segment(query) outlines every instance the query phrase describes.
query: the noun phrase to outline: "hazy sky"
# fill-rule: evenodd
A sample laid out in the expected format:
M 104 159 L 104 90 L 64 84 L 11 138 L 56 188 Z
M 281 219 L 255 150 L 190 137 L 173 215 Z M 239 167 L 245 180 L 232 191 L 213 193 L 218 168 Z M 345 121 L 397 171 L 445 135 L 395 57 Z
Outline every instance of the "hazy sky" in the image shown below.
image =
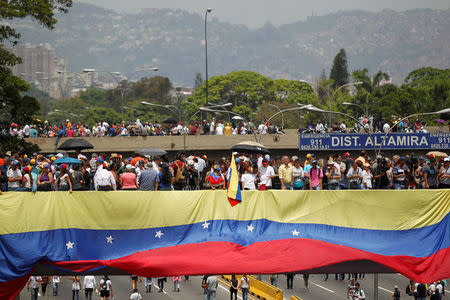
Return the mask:
M 304 19 L 313 13 L 316 15 L 322 15 L 343 10 L 350 10 L 355 9 L 377 11 L 387 8 L 398 10 L 404 10 L 420 8 L 446 9 L 450 8 L 450 0 L 444 0 L 338 0 L 312 0 L 308 1 L 300 0 L 124 0 L 73 0 L 76 2 L 86 2 L 120 11 L 133 12 L 139 11 L 140 8 L 179 8 L 199 13 L 204 12 L 205 8 L 210 7 L 214 8 L 213 15 L 223 21 L 227 21 L 236 24 L 245 24 L 253 28 L 258 27 L 269 21 L 275 25 L 290 23 Z

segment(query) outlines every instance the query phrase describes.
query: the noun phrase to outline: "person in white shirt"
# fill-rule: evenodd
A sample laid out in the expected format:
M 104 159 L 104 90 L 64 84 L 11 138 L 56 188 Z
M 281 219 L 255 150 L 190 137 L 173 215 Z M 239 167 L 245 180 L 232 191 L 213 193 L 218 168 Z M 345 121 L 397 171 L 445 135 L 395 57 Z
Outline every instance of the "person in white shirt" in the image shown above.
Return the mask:
M 53 296 L 58 296 L 59 288 L 59 284 L 63 282 L 62 281 L 61 276 L 54 276 L 53 275 L 52 280 Z
M 113 292 L 112 285 L 111 281 L 107 275 L 105 275 L 100 281 L 98 289 L 99 289 L 100 293 L 100 299 L 103 300 L 108 300 L 110 297 L 113 298 Z
M 342 121 L 339 127 L 342 132 L 346 132 L 346 128 L 347 130 L 346 125 L 344 122 L 343 122 Z
M 271 189 L 272 187 L 272 179 L 276 176 L 273 167 L 269 165 L 269 162 L 265 157 L 262 161 L 262 166 L 259 171 L 259 177 L 260 179 L 258 185 L 260 190 L 261 189 Z
M 105 191 L 116 190 L 117 188 L 116 182 L 114 177 L 112 173 L 108 171 L 106 165 L 104 164 L 102 168 L 97 170 L 94 177 L 94 182 L 95 190 L 98 191 Z
M 245 173 L 241 176 L 242 189 L 245 190 L 254 190 L 256 189 L 255 182 L 256 181 L 255 174 L 252 174 L 252 169 L 249 165 L 246 169 Z
M 318 120 L 317 124 L 316 125 L 315 131 L 318 133 L 321 133 L 325 131 L 325 127 L 324 126 L 321 122 L 321 120 Z
M 86 300 L 92 300 L 92 295 L 95 288 L 97 284 L 96 285 L 96 280 L 94 276 L 90 275 L 84 277 L 83 286 L 84 291 Z
M 215 131 L 215 119 L 213 118 L 210 123 L 210 135 L 214 135 Z
M 349 188 L 352 189 L 360 189 L 361 187 L 361 181 L 362 177 L 361 174 L 362 170 L 358 167 L 356 160 L 353 164 L 353 165 L 347 172 L 347 178 L 349 182 Z
M 219 122 L 216 127 L 216 134 L 219 135 L 223 135 L 224 133 L 224 129 L 223 124 Z
M 20 164 L 18 161 L 14 161 L 11 167 L 7 172 L 8 184 L 8 190 L 11 191 L 17 191 L 20 187 L 20 183 L 22 180 L 22 173 L 19 168 Z
M 258 126 L 258 133 L 261 134 L 266 134 L 267 132 L 267 128 L 266 124 L 262 123 Z
M 369 163 L 366 163 L 365 162 L 363 171 L 361 172 L 362 182 L 362 189 L 372 189 L 372 180 L 373 176 L 371 172 L 370 165 Z
M 364 289 L 363 291 L 360 287 L 360 285 L 357 281 L 357 283 L 355 283 L 355 288 L 353 298 L 355 300 L 364 300 L 366 299 Z
M 383 127 L 383 131 L 385 134 L 389 133 L 390 127 L 389 123 L 385 122 L 387 123 L 384 123 Z
M 133 288 L 133 293 L 131 294 L 129 299 L 132 300 L 142 300 L 143 298 L 141 294 L 139 293 L 137 288 L 135 288 L 134 290 Z
M 79 291 L 81 290 L 81 286 L 80 279 L 78 276 L 72 276 L 71 275 L 70 280 L 72 280 L 72 299 L 79 299 Z
M 31 276 L 27 284 L 27 290 L 30 290 L 31 287 L 31 300 L 37 300 L 39 295 L 39 289 L 40 285 L 41 277 L 37 276 Z

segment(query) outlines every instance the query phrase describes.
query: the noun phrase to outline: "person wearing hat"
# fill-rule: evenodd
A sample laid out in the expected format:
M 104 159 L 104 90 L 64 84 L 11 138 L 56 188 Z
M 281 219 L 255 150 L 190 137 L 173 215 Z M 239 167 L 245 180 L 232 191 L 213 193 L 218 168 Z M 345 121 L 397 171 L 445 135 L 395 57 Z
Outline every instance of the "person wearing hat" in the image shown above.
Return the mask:
M 193 159 L 188 159 L 186 165 L 187 165 L 185 169 L 183 171 L 183 175 L 186 181 L 186 185 L 185 189 L 192 190 L 197 190 L 199 189 L 199 185 L 200 179 L 198 170 L 195 167 L 195 163 Z
M 355 161 L 352 166 L 347 172 L 347 177 L 349 184 L 349 188 L 352 189 L 361 189 L 361 183 L 362 177 L 361 175 L 362 171 L 357 162 Z
M 37 180 L 37 187 L 39 191 L 50 191 L 53 189 L 53 185 L 54 179 L 53 174 L 50 169 L 50 165 L 48 163 L 44 163 L 42 167 L 42 171 Z
M 121 174 L 120 176 L 120 180 L 122 184 L 122 190 L 136 190 L 137 188 L 137 178 L 136 174 L 132 172 L 133 166 L 130 164 L 126 166 L 126 172 Z M 141 160 L 139 163 L 140 164 Z
M 323 177 L 323 173 L 322 168 L 318 167 L 318 163 L 316 159 L 313 159 L 311 163 L 312 167 L 308 170 L 306 175 L 309 179 L 309 190 L 322 190 L 323 188 L 323 183 L 322 181 Z
M 373 176 L 371 171 L 371 167 L 369 163 L 367 161 L 363 166 L 363 171 L 361 172 L 362 182 L 362 186 L 361 184 L 362 189 L 372 189 L 372 180 Z
M 225 179 L 221 172 L 220 165 L 216 164 L 212 167 L 212 171 L 209 172 L 206 178 L 207 185 L 208 183 L 210 187 L 210 188 L 214 190 L 221 189 L 225 189 Z
M 59 191 L 69 191 L 71 194 L 72 192 L 72 183 L 71 178 L 69 174 L 68 167 L 66 164 L 63 164 L 60 169 L 60 172 L 56 180 L 56 181 L 58 188 Z
M 406 158 L 404 157 L 400 157 L 397 164 L 395 164 L 393 171 L 393 183 L 394 189 L 398 190 L 402 189 L 406 189 L 407 183 L 407 173 L 405 168 L 406 166 Z
M 327 187 L 328 185 L 328 190 L 339 190 L 340 186 L 339 184 L 342 177 L 340 168 L 339 167 L 333 160 L 329 159 L 327 162 L 327 168 L 325 174 L 327 178 L 328 182 Z
M 32 168 L 29 166 L 27 166 L 23 168 L 23 173 L 22 180 L 20 184 L 20 188 L 16 191 L 28 191 L 28 192 L 32 191 L 33 185 L 33 178 L 31 174 L 31 172 Z
M 108 172 L 108 167 L 107 163 L 105 163 L 101 166 L 99 165 L 97 171 L 95 172 L 94 179 L 94 187 L 96 191 L 107 191 L 116 190 L 117 188 L 117 184 L 113 174 L 109 171 Z M 99 164 L 101 157 L 97 159 L 97 164 Z
M 259 169 L 257 177 L 259 178 L 258 186 L 258 190 L 263 190 L 272 189 L 272 179 L 276 177 L 274 169 L 269 163 L 269 160 L 265 157 L 262 161 L 262 167 L 260 168 Z
M 19 161 L 15 160 L 14 160 L 11 167 L 7 172 L 8 182 L 8 191 L 16 191 L 20 188 L 20 184 L 22 180 L 22 173 L 20 169 L 20 165 Z
M 436 165 L 436 160 L 433 156 L 432 158 L 431 156 L 429 165 L 425 165 L 422 171 L 424 178 L 424 185 L 426 189 L 436 189 L 438 184 L 438 177 L 439 171 Z
M 438 187 L 441 189 L 449 189 L 450 187 L 450 157 L 447 157 L 443 159 L 443 162 L 441 167 L 439 171 L 438 178 Z

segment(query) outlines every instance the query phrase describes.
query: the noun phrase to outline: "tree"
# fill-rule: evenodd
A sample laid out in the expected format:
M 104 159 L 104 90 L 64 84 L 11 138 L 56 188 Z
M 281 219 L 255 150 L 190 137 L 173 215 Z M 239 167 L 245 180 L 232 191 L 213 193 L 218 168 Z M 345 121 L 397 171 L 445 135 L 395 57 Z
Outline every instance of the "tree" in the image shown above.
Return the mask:
M 317 97 L 311 85 L 305 82 L 294 80 L 278 79 L 274 80 L 274 84 L 276 101 L 281 102 L 292 104 L 302 103 L 305 104 L 317 104 Z
M 202 78 L 201 73 L 196 73 L 194 84 L 194 90 L 198 90 L 197 89 L 202 87 L 203 83 L 203 79 Z
M 46 28 L 53 29 L 57 21 L 53 16 L 57 11 L 64 12 L 72 5 L 72 0 L 66 0 L 33 1 L 25 0 L 18 0 L 16 1 L 1 1 L 0 10 L 0 29 L 0 99 L 2 107 L 0 114 L 0 131 L 7 131 L 9 127 L 9 123 L 14 122 L 20 125 L 28 124 L 32 124 L 34 120 L 33 116 L 39 112 L 39 104 L 36 99 L 29 96 L 23 96 L 29 87 L 27 83 L 20 78 L 13 75 L 9 67 L 21 62 L 21 59 L 5 49 L 4 44 L 8 42 L 15 46 L 20 38 L 20 34 L 11 26 L 9 21 L 30 17 Z M 0 137 L 0 150 L 12 150 L 29 153 L 38 151 L 39 147 L 25 142 L 24 140 L 1 134 Z
M 335 57 L 332 66 L 330 74 L 330 79 L 333 79 L 334 81 L 333 87 L 335 88 L 347 84 L 349 81 L 349 76 L 347 58 L 346 53 L 344 49 L 341 49 L 337 55 Z

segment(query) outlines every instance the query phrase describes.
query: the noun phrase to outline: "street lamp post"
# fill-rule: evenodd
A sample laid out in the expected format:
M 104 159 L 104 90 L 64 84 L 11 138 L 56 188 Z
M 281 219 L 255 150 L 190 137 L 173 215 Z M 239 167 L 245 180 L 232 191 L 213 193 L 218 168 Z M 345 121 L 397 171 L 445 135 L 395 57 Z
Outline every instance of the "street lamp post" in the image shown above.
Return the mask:
M 432 115 L 446 114 L 450 114 L 450 108 L 447 108 L 439 111 L 422 113 L 413 114 L 405 117 L 399 120 L 398 123 L 410 118 L 419 116 Z M 387 132 L 384 134 L 378 150 L 377 155 L 379 155 L 380 154 L 386 138 L 387 138 L 387 136 L 397 124 L 393 124 L 395 125 L 390 126 Z
M 363 107 L 360 105 L 354 103 L 346 102 L 341 103 L 344 105 L 350 106 L 354 106 L 359 108 L 359 109 L 363 111 L 367 119 L 369 117 L 368 110 L 368 103 L 365 104 L 365 107 Z
M 352 83 L 345 84 L 341 86 L 333 92 L 332 96 L 329 99 L 329 111 L 331 112 L 332 110 L 332 102 L 334 99 L 334 98 L 338 91 L 339 91 L 345 87 L 355 85 L 359 85 L 363 83 L 364 82 L 350 82 Z M 332 113 L 329 113 L 329 122 L 328 127 L 331 128 L 332 117 Z
M 121 81 L 116 77 L 121 75 L 121 73 L 119 72 L 115 72 L 92 69 L 84 69 L 83 72 L 90 74 L 95 73 L 93 72 L 102 73 L 106 73 L 110 74 L 112 78 L 116 81 L 117 85 L 117 86 L 120 90 L 121 94 L 121 111 L 122 119 L 123 121 L 124 113 L 124 98 L 126 91 L 128 87 L 129 80 L 136 74 L 143 71 L 152 71 L 156 72 L 159 71 L 159 67 L 153 67 L 151 68 L 139 69 L 125 77 L 123 81 L 127 82 L 122 86 L 120 85 Z
M 375 159 L 377 155 L 377 151 L 375 141 L 371 133 L 370 132 L 360 121 L 353 117 L 347 114 L 341 112 L 333 111 L 327 111 L 316 107 L 312 105 L 308 106 L 307 105 L 306 109 L 313 112 L 317 112 L 324 113 L 341 115 L 349 118 L 353 120 L 361 126 L 366 132 L 371 140 L 373 145 L 374 145 L 374 149 Z
M 207 37 L 207 15 L 212 12 L 212 8 L 207 8 L 205 12 L 204 28 L 205 42 L 205 71 L 206 89 L 206 102 L 204 103 L 208 103 L 208 97 L 209 93 L 208 86 L 208 56 Z

